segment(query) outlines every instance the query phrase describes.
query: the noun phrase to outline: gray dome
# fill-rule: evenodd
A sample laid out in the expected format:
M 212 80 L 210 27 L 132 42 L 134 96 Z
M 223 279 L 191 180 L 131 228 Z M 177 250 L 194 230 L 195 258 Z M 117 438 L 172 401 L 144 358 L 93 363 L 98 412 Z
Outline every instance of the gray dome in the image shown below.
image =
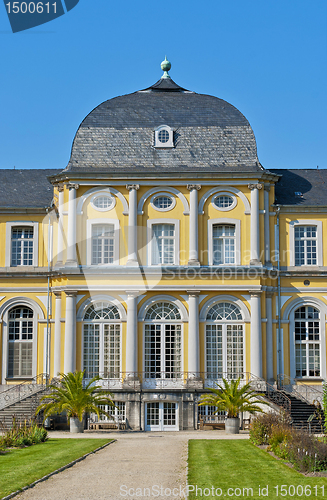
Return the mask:
M 249 122 L 235 107 L 221 99 L 188 91 L 180 87 L 169 78 L 161 78 L 157 83 L 145 90 L 111 99 L 99 105 L 82 122 L 74 139 L 71 156 L 66 171 L 105 171 L 150 171 L 166 170 L 181 171 L 185 170 L 232 171 L 246 172 L 263 170 L 258 160 L 255 137 Z M 174 147 L 170 149 L 155 149 L 154 144 L 154 132 L 160 125 L 166 125 L 174 129 Z

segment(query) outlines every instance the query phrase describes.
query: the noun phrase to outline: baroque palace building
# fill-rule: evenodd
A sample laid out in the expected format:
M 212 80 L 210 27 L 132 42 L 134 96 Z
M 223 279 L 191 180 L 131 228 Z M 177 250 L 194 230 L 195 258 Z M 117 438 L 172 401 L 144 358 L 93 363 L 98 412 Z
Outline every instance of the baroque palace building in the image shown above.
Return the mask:
M 84 119 L 76 133 L 68 166 L 63 170 L 0 170 L 0 227 L 2 244 L 0 256 L 1 388 L 25 382 L 36 383 L 41 373 L 55 378 L 58 373 L 84 369 L 86 381 L 98 373 L 103 379 L 102 385 L 112 392 L 119 412 L 132 430 L 172 430 L 196 428 L 198 419 L 198 400 L 205 387 L 212 387 L 224 377 L 300 386 L 302 391 L 318 389 L 326 376 L 327 248 L 322 234 L 327 234 L 326 171 L 306 170 L 265 170 L 258 160 L 255 136 L 247 119 L 234 107 L 222 99 L 189 91 L 176 84 L 169 76 L 170 62 L 164 60 L 162 78 L 149 88 L 109 100 L 99 105 Z

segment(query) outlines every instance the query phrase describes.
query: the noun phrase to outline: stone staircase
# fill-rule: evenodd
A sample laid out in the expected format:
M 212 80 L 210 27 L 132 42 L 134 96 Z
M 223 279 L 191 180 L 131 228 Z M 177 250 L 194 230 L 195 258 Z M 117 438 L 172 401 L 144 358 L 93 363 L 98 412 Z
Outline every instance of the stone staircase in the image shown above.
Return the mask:
M 32 381 L 34 383 L 26 383 L 9 387 L 7 390 L 0 393 L 0 430 L 6 430 L 12 428 L 13 418 L 15 418 L 17 424 L 23 424 L 26 420 L 27 422 L 35 417 L 35 413 L 42 397 L 49 392 L 48 386 L 42 374 Z M 40 424 L 42 422 L 42 418 L 40 415 L 37 420 Z
M 317 417 L 317 412 L 319 411 L 316 406 L 297 397 L 291 394 L 285 393 L 291 402 L 291 414 L 292 424 L 294 428 L 309 430 L 313 433 L 322 433 L 324 420 L 323 414 L 321 414 L 321 422 Z M 307 420 L 310 418 L 310 422 Z

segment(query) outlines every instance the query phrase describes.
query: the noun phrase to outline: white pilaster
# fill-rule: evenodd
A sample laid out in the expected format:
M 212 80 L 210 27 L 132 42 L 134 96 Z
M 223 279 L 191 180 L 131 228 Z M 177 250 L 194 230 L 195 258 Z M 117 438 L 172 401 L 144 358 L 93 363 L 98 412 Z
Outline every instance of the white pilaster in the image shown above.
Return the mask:
M 61 372 L 61 363 L 60 365 L 61 359 L 61 292 L 55 292 L 55 321 L 54 356 L 54 366 L 53 373 L 54 377 L 57 377 L 58 373 Z
M 251 373 L 256 376 L 262 377 L 262 340 L 261 317 L 261 292 L 251 292 L 251 350 L 250 348 L 251 356 Z
M 270 185 L 268 184 L 264 186 L 264 208 L 265 212 L 264 217 L 264 226 L 265 248 L 265 264 L 267 265 L 271 265 L 270 250 L 270 208 L 269 199 Z
M 260 237 L 259 214 L 259 189 L 262 189 L 262 184 L 258 183 L 259 184 L 249 184 L 248 186 L 251 191 L 251 256 L 250 265 L 260 265 Z
M 129 184 L 125 186 L 129 192 L 129 215 L 128 238 L 128 255 L 127 266 L 138 266 L 138 260 L 137 253 L 138 249 L 137 238 L 137 191 L 139 188 L 139 184 Z
M 137 330 L 137 293 L 126 292 L 127 294 L 127 323 L 126 346 L 126 371 L 128 377 L 137 377 L 137 337 L 138 339 Z
M 58 229 L 57 252 L 57 258 L 56 267 L 61 267 L 63 263 L 64 238 L 63 220 L 64 200 L 64 186 L 62 185 L 58 185 L 58 193 L 59 191 L 58 200 Z
M 188 291 L 189 297 L 188 301 L 189 307 L 188 339 L 188 378 L 195 378 L 199 377 L 199 373 L 200 369 L 199 364 L 199 295 L 200 291 Z
M 66 292 L 66 307 L 65 330 L 65 341 L 64 364 L 64 373 L 74 372 L 76 368 L 76 298 L 77 292 Z
M 71 267 L 77 267 L 76 250 L 76 192 L 80 185 L 71 183 L 67 185 L 69 192 L 68 215 L 68 223 L 67 246 L 67 255 L 66 266 Z
M 267 378 L 266 376 L 268 382 L 274 379 L 273 366 L 273 342 L 272 309 L 272 302 L 273 292 L 266 292 L 266 315 L 267 319 L 266 330 L 266 352 L 267 374 Z
M 201 186 L 197 184 L 190 184 L 186 186 L 190 193 L 190 208 L 189 245 L 189 258 L 188 265 L 199 266 L 200 264 L 198 257 L 198 192 L 201 188 Z

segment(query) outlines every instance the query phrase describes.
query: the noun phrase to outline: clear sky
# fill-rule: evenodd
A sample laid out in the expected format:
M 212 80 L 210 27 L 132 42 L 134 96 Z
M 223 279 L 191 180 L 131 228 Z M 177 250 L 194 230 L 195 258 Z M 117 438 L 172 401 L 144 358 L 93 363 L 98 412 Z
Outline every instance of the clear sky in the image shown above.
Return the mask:
M 327 0 L 267 0 L 147 1 L 80 0 L 77 6 L 64 16 L 41 26 L 19 33 L 12 34 L 4 5 L 0 5 L 0 41 L 1 47 L 0 70 L 0 168 L 65 168 L 69 159 L 72 141 L 80 122 L 96 106 L 107 99 L 148 87 L 159 79 L 162 73 L 160 64 L 166 54 L 172 65 L 170 76 L 181 86 L 200 93 L 215 95 L 233 104 L 248 118 L 257 139 L 259 159 L 265 168 L 327 168 Z

